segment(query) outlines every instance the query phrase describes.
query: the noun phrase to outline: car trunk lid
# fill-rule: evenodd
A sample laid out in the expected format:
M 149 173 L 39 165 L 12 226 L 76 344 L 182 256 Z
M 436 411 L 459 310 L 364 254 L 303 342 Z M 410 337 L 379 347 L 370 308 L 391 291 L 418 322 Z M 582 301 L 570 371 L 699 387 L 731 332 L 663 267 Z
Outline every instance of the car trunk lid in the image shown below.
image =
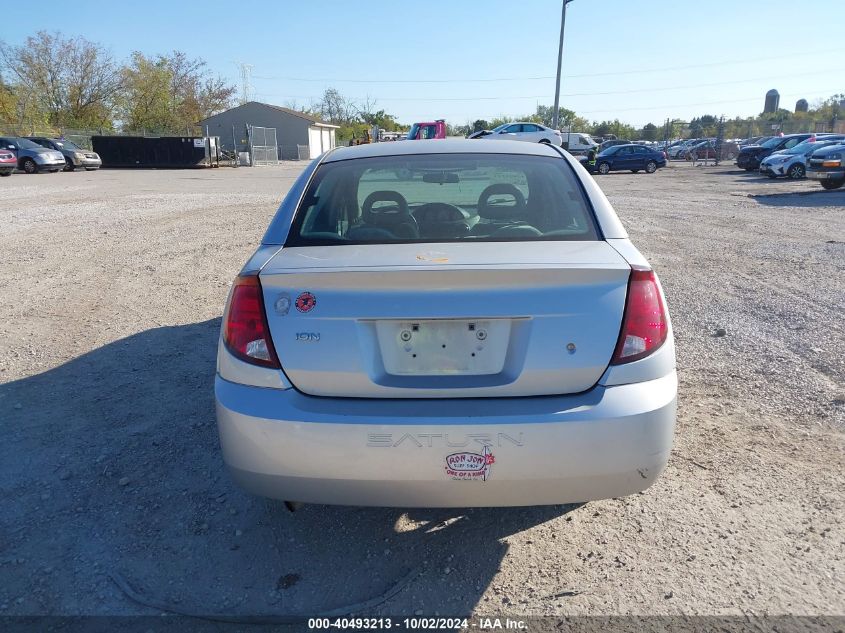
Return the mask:
M 283 368 L 293 385 L 304 393 L 321 396 L 403 398 L 533 396 L 581 392 L 593 386 L 604 372 L 614 351 L 621 325 L 630 266 L 613 248 L 603 241 L 541 242 L 502 242 L 319 246 L 282 248 L 260 272 L 270 331 Z

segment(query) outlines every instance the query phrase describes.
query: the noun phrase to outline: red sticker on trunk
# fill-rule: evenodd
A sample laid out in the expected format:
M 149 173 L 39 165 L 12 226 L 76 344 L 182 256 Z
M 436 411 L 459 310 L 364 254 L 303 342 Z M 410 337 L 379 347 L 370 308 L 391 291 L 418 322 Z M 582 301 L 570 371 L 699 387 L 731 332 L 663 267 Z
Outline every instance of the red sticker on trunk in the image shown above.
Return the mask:
M 309 292 L 303 292 L 296 298 L 295 307 L 299 312 L 306 313 L 312 310 L 316 305 L 316 297 Z

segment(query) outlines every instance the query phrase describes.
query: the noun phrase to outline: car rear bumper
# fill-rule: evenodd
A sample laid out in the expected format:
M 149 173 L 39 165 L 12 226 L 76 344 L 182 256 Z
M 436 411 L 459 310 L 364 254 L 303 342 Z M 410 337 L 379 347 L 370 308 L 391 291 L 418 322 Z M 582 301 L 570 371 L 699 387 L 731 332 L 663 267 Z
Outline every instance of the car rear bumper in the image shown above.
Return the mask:
M 834 179 L 836 180 L 845 178 L 845 170 L 831 170 L 827 171 L 815 170 L 807 170 L 806 175 L 808 178 L 820 180 Z
M 522 506 L 570 503 L 632 494 L 650 487 L 666 465 L 671 448 L 676 412 L 677 377 L 674 371 L 660 379 L 611 387 L 598 386 L 579 395 L 525 398 L 430 400 L 375 400 L 308 397 L 292 389 L 280 390 L 234 384 L 217 376 L 215 384 L 217 419 L 224 459 L 237 483 L 252 493 L 273 498 L 314 503 L 408 507 Z M 489 460 L 489 467 L 463 471 L 452 469 L 456 460 L 472 463 Z

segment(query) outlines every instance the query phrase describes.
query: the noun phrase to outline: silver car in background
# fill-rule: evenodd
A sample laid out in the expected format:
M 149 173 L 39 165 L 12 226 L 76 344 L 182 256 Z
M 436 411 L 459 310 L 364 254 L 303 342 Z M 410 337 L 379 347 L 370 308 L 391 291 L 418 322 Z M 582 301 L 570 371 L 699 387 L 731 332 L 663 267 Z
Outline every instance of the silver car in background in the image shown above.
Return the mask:
M 224 460 L 236 480 L 250 492 L 283 500 L 348 505 L 455 507 L 561 504 L 632 494 L 650 487 L 668 462 L 675 422 L 677 384 L 673 337 L 665 300 L 657 276 L 632 243 L 605 196 L 579 163 L 561 149 L 537 143 L 448 140 L 436 143 L 384 143 L 331 150 L 306 168 L 286 196 L 258 248 L 234 281 L 223 317 L 215 383 L 216 410 Z
M 98 154 L 90 150 L 83 148 L 68 140 L 45 137 L 26 137 L 30 140 L 46 148 L 55 150 L 61 152 L 64 157 L 65 163 L 64 171 L 73 171 L 77 168 L 83 168 L 88 171 L 98 170 L 101 166 L 102 162 Z

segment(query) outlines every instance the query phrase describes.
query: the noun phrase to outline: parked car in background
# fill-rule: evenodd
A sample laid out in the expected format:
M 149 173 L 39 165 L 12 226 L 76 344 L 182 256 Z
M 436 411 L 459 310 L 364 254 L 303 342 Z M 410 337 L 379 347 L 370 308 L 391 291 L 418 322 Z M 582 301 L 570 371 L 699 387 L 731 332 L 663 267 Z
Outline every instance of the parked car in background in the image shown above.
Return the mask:
M 612 146 L 598 154 L 596 161 L 595 171 L 601 174 L 606 174 L 611 171 L 628 170 L 636 173 L 642 170 L 648 173 L 654 173 L 657 169 L 666 165 L 666 159 L 663 152 L 645 146 L 634 144 Z
M 632 141 L 628 140 L 620 139 L 610 139 L 602 142 L 599 147 L 599 151 L 600 153 L 609 148 L 619 145 L 625 145 L 632 144 Z
M 756 137 L 752 137 L 740 140 L 737 144 L 741 147 L 748 145 L 758 145 L 774 137 L 771 136 L 758 136 Z
M 704 139 L 697 138 L 693 139 L 688 139 L 676 145 L 672 146 L 667 150 L 668 159 L 684 159 L 686 155 L 686 151 L 691 147 L 699 143 Z
M 806 173 L 807 161 L 814 152 L 824 147 L 845 143 L 845 135 L 833 135 L 819 140 L 807 140 L 789 149 L 776 152 L 763 159 L 758 170 L 763 174 L 773 178 L 786 176 L 792 179 L 804 178 Z
M 845 144 L 836 144 L 816 151 L 808 158 L 806 176 L 811 179 L 818 180 L 825 189 L 836 189 L 842 187 L 845 182 Z
M 100 168 L 102 163 L 99 155 L 91 150 L 85 149 L 68 140 L 45 137 L 25 137 L 43 147 L 61 152 L 65 160 L 65 171 L 73 171 L 78 167 L 82 167 L 88 171 L 92 171 Z
M 6 177 L 11 175 L 16 168 L 17 164 L 17 160 L 15 154 L 10 150 L 4 149 L 0 149 L 0 176 Z
M 560 132 L 539 124 L 530 122 L 515 122 L 503 124 L 489 131 L 485 130 L 472 134 L 467 138 L 489 140 L 513 140 L 544 143 L 561 146 L 564 138 Z
M 757 145 L 748 145 L 741 148 L 736 161 L 737 166 L 748 171 L 758 170 L 762 159 L 779 150 L 789 149 L 802 142 L 817 135 L 808 133 L 772 137 L 761 144 Z
M 261 243 L 234 281 L 222 320 L 215 385 L 216 414 L 223 457 L 234 480 L 251 493 L 283 500 L 325 504 L 414 507 L 526 506 L 569 503 L 634 494 L 651 486 L 669 460 L 676 414 L 677 380 L 673 337 L 664 295 L 654 271 L 630 239 L 604 194 L 567 152 L 536 143 L 490 143 L 448 139 L 438 143 L 383 143 L 333 149 L 311 163 L 284 198 Z M 406 181 L 393 178 L 397 163 L 414 175 Z M 338 221 L 338 209 L 354 210 L 345 222 Z
M 47 171 L 54 173 L 64 168 L 65 160 L 61 152 L 43 147 L 25 138 L 15 137 L 0 137 L 0 149 L 11 150 L 15 152 L 17 160 L 17 169 L 29 174 Z
M 700 142 L 683 151 L 683 156 L 678 156 L 691 161 L 694 153 L 696 160 L 716 159 L 717 155 L 717 146 L 716 141 L 712 139 L 708 139 Z M 718 160 L 733 160 L 738 154 L 739 148 L 735 143 L 728 141 L 722 141 L 721 150 Z
M 669 142 L 663 149 L 666 153 L 668 159 L 672 157 L 672 150 L 678 147 L 686 142 L 685 140 L 677 140 Z

